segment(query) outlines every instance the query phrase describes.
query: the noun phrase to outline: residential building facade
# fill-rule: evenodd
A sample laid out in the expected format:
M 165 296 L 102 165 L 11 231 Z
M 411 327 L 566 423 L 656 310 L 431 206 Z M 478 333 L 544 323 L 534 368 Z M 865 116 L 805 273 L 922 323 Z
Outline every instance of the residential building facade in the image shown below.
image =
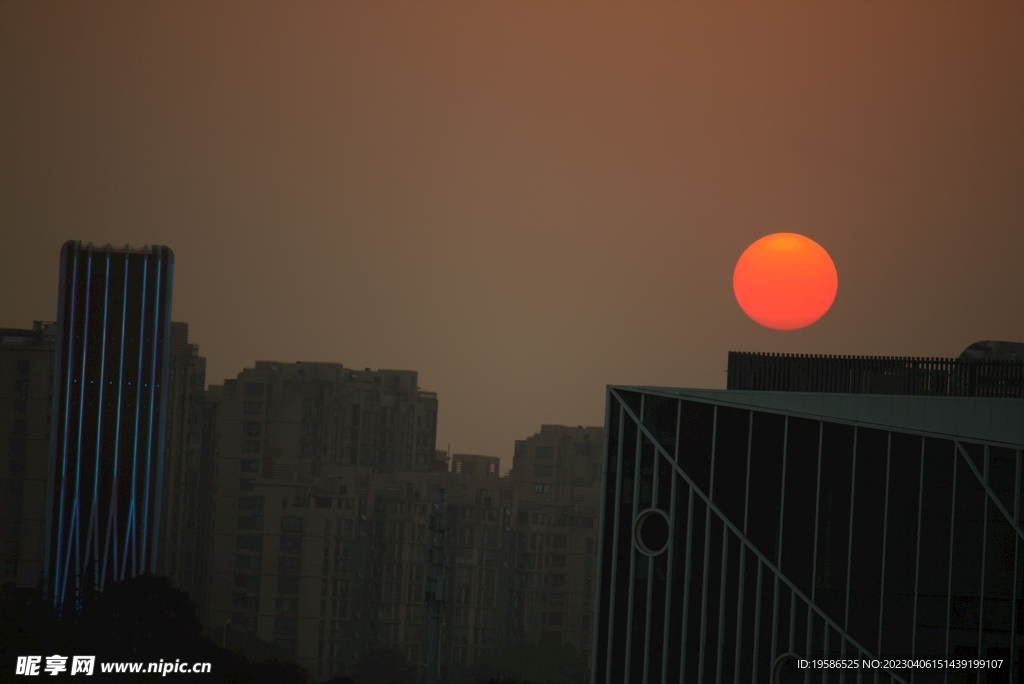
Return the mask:
M 31 329 L 0 329 L 0 490 L 3 502 L 0 506 L 0 534 L 3 541 L 3 571 L 2 582 L 4 587 L 37 587 L 42 577 L 45 533 L 46 494 L 53 379 L 53 354 L 56 324 L 36 321 Z
M 516 584 L 512 599 L 513 623 L 511 627 L 513 638 L 536 642 L 543 639 L 572 644 L 577 653 L 589 658 L 593 634 L 593 604 L 597 549 L 597 524 L 600 505 L 601 461 L 604 430 L 600 427 L 573 427 L 542 424 L 540 432 L 516 443 L 511 475 L 514 503 L 513 529 L 516 536 Z
M 260 362 L 220 386 L 210 386 L 205 399 L 205 456 L 214 462 L 212 538 L 208 601 L 203 614 L 211 628 L 241 628 L 273 643 L 319 678 L 339 673 L 372 643 L 396 644 L 415 663 L 421 658 L 423 583 L 426 559 L 428 501 L 448 475 L 434 470 L 437 394 L 419 390 L 415 371 L 355 371 L 338 364 Z
M 499 458 L 473 454 L 448 455 L 435 449 L 437 396 L 418 389 L 416 373 L 408 371 L 354 371 L 337 364 L 260 362 L 222 385 L 209 387 L 205 399 L 204 456 L 215 464 L 208 604 L 202 613 L 211 630 L 241 629 L 272 643 L 319 679 L 345 673 L 371 645 L 399 649 L 423 673 L 426 657 L 425 582 L 429 572 L 429 515 L 439 489 L 444 489 L 450 524 L 445 540 L 445 572 L 449 580 L 440 641 L 442 672 L 458 669 L 519 640 L 558 639 L 588 652 L 591 640 L 602 429 L 548 426 L 518 445 L 513 475 L 501 477 Z
M 155 572 L 168 577 L 173 585 L 189 593 L 197 607 L 204 606 L 208 579 L 206 573 L 210 531 L 213 483 L 213 460 L 205 457 L 203 446 L 203 400 L 205 388 L 205 358 L 199 355 L 199 346 L 188 342 L 188 323 L 172 322 L 170 334 L 170 358 L 167 385 L 167 428 L 163 481 L 163 511 L 161 516 L 160 545 Z

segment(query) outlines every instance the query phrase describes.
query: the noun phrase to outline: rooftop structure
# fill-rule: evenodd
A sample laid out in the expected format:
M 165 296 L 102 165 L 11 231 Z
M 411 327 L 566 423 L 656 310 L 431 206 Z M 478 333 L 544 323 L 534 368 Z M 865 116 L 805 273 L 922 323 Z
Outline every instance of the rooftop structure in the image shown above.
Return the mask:
M 1003 342 L 979 342 L 970 346 L 957 358 L 854 356 L 837 356 L 729 352 L 727 388 L 738 390 L 858 393 L 979 397 L 1009 397 L 1024 398 L 1024 344 Z

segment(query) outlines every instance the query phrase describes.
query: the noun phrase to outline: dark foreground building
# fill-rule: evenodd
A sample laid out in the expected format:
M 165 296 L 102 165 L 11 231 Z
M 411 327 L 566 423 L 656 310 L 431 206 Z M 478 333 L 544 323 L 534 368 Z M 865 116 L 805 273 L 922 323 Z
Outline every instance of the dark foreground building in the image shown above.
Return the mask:
M 1024 636 L 1021 457 L 1024 446 L 1024 399 L 609 387 L 593 669 L 594 684 L 633 682 L 768 682 L 780 655 L 877 658 L 904 656 L 1003 660 L 1001 669 L 881 669 L 860 672 L 804 671 L 799 682 L 1020 682 Z
M 54 368 L 54 384 L 50 442 L 50 463 L 44 580 L 50 600 L 58 607 L 81 596 L 85 589 L 101 590 L 105 583 L 155 569 L 161 508 L 173 255 L 167 247 L 153 246 L 137 250 L 68 242 L 62 248 Z

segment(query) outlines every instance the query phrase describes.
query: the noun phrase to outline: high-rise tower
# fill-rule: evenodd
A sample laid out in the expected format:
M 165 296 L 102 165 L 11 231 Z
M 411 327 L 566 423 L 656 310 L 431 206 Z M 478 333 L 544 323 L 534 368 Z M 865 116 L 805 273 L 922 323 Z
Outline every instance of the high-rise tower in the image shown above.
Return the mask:
M 88 588 L 102 589 L 104 584 L 155 569 L 160 523 L 170 333 L 173 254 L 167 247 L 151 246 L 140 249 L 86 246 L 71 240 L 62 247 L 56 336 L 44 579 L 50 600 L 59 608 Z

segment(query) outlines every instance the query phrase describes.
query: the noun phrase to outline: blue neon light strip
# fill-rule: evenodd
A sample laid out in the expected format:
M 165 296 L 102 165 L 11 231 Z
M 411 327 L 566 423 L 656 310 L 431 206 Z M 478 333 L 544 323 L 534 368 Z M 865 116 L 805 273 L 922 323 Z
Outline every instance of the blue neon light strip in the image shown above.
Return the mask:
M 44 558 L 42 572 L 43 586 L 48 593 L 47 600 L 55 595 L 55 572 L 51 563 L 55 558 L 56 537 L 54 531 L 57 522 L 54 518 L 55 494 L 57 476 L 58 436 L 60 432 L 60 412 L 62 384 L 60 380 L 60 370 L 65 362 L 64 341 L 67 330 L 66 313 L 67 307 L 67 273 L 70 241 L 61 248 L 58 296 L 58 313 L 54 354 L 54 369 L 51 391 L 50 410 L 55 419 L 50 421 L 47 476 L 46 498 Z
M 100 549 L 98 534 L 98 491 L 100 468 L 102 457 L 102 435 L 104 400 L 104 391 L 106 380 L 105 372 L 106 368 L 108 314 L 110 280 L 110 246 L 106 245 L 105 252 L 104 297 L 101 345 L 100 374 L 97 419 L 97 430 L 95 450 L 93 488 L 86 548 L 87 563 L 94 555 L 99 561 Z M 92 579 L 98 584 L 97 589 L 101 591 L 103 586 L 100 576 Z
M 60 588 L 61 606 L 63 606 L 66 596 L 70 559 L 71 559 L 70 548 L 65 556 L 65 558 L 62 576 L 62 583 Z M 78 515 L 77 498 L 71 509 L 71 517 L 69 524 L 70 535 L 68 539 L 68 546 L 70 547 L 74 533 L 73 529 L 77 522 Z
M 92 281 L 91 279 L 93 254 L 92 242 L 87 245 L 87 262 L 85 300 L 85 313 L 83 319 L 83 339 L 81 356 L 80 379 L 78 432 L 76 436 L 76 452 L 74 502 L 75 516 L 78 522 L 72 528 L 75 551 L 75 565 L 76 579 L 82 574 L 84 561 L 81 535 L 80 492 L 82 461 L 82 439 L 84 424 L 85 403 L 84 398 L 87 370 L 87 355 Z
M 139 349 L 136 386 L 135 421 L 132 461 L 131 492 L 129 521 L 130 535 L 126 527 L 125 548 L 125 558 L 122 570 L 122 577 L 126 569 L 129 544 L 132 549 L 132 577 L 138 574 L 137 562 L 138 544 L 135 538 L 138 533 L 135 517 L 137 513 L 136 504 L 136 492 L 138 457 L 138 434 L 139 412 L 142 394 L 141 389 L 142 370 L 145 324 L 145 313 L 146 293 L 148 277 L 148 247 L 144 247 L 142 256 L 143 262 L 142 294 L 140 306 Z
M 79 243 L 75 243 L 73 248 L 72 265 L 71 292 L 70 300 L 71 304 L 70 321 L 68 325 L 68 362 L 64 392 L 65 407 L 64 412 L 64 430 L 61 436 L 62 448 L 62 466 L 59 515 L 57 519 L 58 529 L 56 537 L 56 556 L 54 565 L 53 590 L 54 605 L 58 607 L 63 604 L 66 574 L 60 572 L 62 562 L 64 519 L 64 511 L 66 499 L 67 476 L 68 439 L 70 407 L 72 363 L 74 348 L 74 332 L 77 290 L 78 254 Z
M 117 512 L 118 508 L 120 437 L 122 410 L 122 397 L 124 377 L 124 363 L 125 339 L 128 293 L 129 261 L 129 249 L 126 245 L 125 252 L 125 263 L 122 302 L 122 310 L 118 373 L 117 407 L 112 475 L 111 498 L 101 574 L 101 586 L 105 585 L 108 555 L 114 558 L 114 582 L 123 579 L 123 574 L 117 573 Z
M 165 279 L 162 283 L 161 298 L 165 302 L 163 318 L 161 324 L 162 333 L 161 338 L 164 352 L 161 363 L 158 399 L 160 403 L 159 422 L 161 428 L 158 432 L 155 486 L 154 528 L 153 543 L 151 555 L 151 567 L 155 570 L 160 538 L 163 499 L 165 451 L 165 442 L 167 419 L 169 390 L 170 334 L 170 325 L 172 306 L 174 264 L 172 251 L 164 246 L 161 253 L 168 266 Z
M 162 269 L 162 262 L 159 257 L 158 248 L 155 248 L 156 264 L 157 269 L 154 287 L 155 310 L 153 317 L 153 329 L 149 392 L 150 397 L 149 406 L 149 417 L 147 435 L 147 443 L 143 519 L 143 530 L 141 550 L 139 554 L 139 560 L 145 569 L 147 545 L 149 538 L 149 500 L 150 502 L 153 419 L 156 385 L 156 361 L 159 335 L 160 313 L 160 280 Z M 155 570 L 155 563 L 151 563 L 150 571 Z

